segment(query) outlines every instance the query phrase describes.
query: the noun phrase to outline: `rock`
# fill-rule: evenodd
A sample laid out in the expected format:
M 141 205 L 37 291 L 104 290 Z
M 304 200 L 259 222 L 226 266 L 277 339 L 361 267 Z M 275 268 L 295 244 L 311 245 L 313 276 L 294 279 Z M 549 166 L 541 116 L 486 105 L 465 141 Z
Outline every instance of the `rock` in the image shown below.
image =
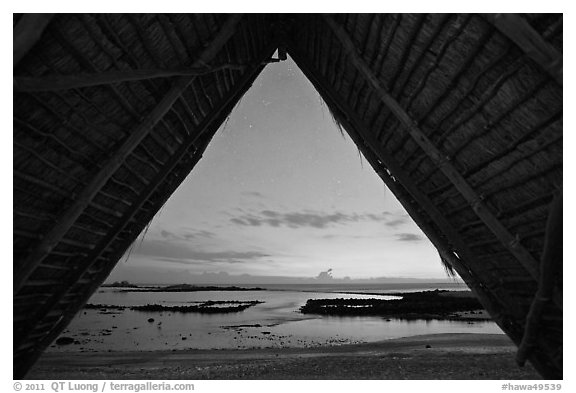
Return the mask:
M 182 337 L 182 340 L 187 340 L 187 337 Z
M 154 318 L 150 318 L 147 320 L 149 323 L 153 323 L 154 322 Z
M 428 344 L 424 347 L 427 348 L 431 348 L 431 345 Z
M 75 340 L 73 338 L 69 337 L 61 337 L 57 339 L 55 343 L 58 345 L 69 345 L 73 343 L 74 343 Z

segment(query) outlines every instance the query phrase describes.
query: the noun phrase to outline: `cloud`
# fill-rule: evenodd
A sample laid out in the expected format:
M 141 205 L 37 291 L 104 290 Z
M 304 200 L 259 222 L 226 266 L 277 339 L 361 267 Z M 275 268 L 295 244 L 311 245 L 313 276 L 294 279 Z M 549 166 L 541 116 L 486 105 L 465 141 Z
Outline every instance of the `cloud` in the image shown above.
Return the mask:
M 232 218 L 229 220 L 233 223 L 240 225 L 249 225 L 246 223 L 242 220 L 238 218 Z
M 212 232 L 204 230 L 199 230 L 201 231 L 190 232 L 183 234 L 182 237 L 183 239 L 188 240 L 196 239 L 201 238 L 213 238 L 216 234 Z
M 228 268 L 234 265 L 240 266 L 248 262 L 247 261 L 235 260 L 222 261 L 220 260 L 198 260 L 180 259 L 164 257 L 155 257 L 154 260 L 156 261 L 172 263 L 185 266 L 192 267 L 202 267 L 207 269 L 216 267 L 219 268 Z M 271 262 L 267 262 L 268 266 Z
M 235 251 L 231 250 L 213 251 L 206 251 L 198 249 L 193 249 L 182 244 L 157 240 L 145 240 L 134 252 L 140 255 L 158 258 L 159 259 L 168 259 L 174 262 L 179 261 L 179 263 L 192 264 L 199 262 L 213 262 L 228 263 L 232 264 L 237 263 L 242 263 L 260 259 L 271 255 L 257 251 Z
M 162 238 L 167 239 L 176 239 L 179 237 L 176 235 L 172 232 L 164 230 L 161 230 L 160 234 Z
M 241 195 L 250 197 L 261 198 L 265 198 L 265 197 L 262 193 L 255 191 L 248 191 L 246 192 L 242 192 Z
M 256 215 L 252 214 L 230 219 L 231 222 L 239 225 L 250 226 L 257 226 L 268 225 L 274 227 L 284 226 L 292 228 L 306 227 L 321 228 L 325 228 L 332 224 L 354 221 L 358 221 L 356 217 L 340 213 L 327 214 L 319 213 L 300 212 L 284 213 L 275 212 L 268 210 L 263 210 L 260 215 Z
M 395 235 L 398 241 L 414 242 L 418 242 L 423 240 L 423 237 L 419 235 L 410 233 L 401 233 Z
M 272 211 L 268 210 L 264 210 L 261 212 L 263 216 L 271 217 L 275 218 L 280 216 L 281 215 L 277 212 Z
M 170 240 L 184 240 L 189 241 L 193 239 L 205 238 L 213 238 L 216 234 L 212 232 L 204 230 L 186 230 L 181 233 L 177 233 L 163 229 L 160 231 L 160 235 L 163 239 Z
M 404 224 L 409 221 L 408 217 L 402 217 L 400 218 L 394 219 L 385 223 L 385 225 L 395 228 L 399 226 Z
M 312 228 L 323 229 L 338 224 L 343 224 L 362 221 L 388 221 L 387 213 L 378 214 L 368 213 L 364 214 L 335 212 L 314 212 L 310 211 L 281 213 L 281 212 L 269 210 L 263 210 L 256 213 L 245 214 L 228 219 L 230 222 L 237 225 L 258 227 L 263 226 L 298 228 L 307 227 Z

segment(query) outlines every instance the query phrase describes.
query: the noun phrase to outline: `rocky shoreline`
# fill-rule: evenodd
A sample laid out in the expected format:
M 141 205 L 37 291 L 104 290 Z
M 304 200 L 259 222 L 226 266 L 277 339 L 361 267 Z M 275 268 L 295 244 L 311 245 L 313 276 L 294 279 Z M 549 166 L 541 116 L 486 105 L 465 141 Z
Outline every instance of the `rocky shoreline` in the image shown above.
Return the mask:
M 363 299 L 309 299 L 305 305 L 300 308 L 300 312 L 304 314 L 314 314 L 340 316 L 379 316 L 387 318 L 410 319 L 469 320 L 490 320 L 489 316 L 483 312 L 483 307 L 474 296 L 462 296 L 462 292 L 452 293 L 448 291 L 435 290 L 409 293 L 396 293 L 387 295 L 399 297 L 396 299 L 381 299 L 377 298 Z
M 256 305 L 265 303 L 261 301 L 206 301 L 191 305 L 169 306 L 158 304 L 150 304 L 135 306 L 126 306 L 95 304 L 89 304 L 85 305 L 84 309 L 93 309 L 98 310 L 102 313 L 107 313 L 111 310 L 129 310 L 147 312 L 162 312 L 166 311 L 170 312 L 187 313 L 202 313 L 207 314 L 240 312 Z

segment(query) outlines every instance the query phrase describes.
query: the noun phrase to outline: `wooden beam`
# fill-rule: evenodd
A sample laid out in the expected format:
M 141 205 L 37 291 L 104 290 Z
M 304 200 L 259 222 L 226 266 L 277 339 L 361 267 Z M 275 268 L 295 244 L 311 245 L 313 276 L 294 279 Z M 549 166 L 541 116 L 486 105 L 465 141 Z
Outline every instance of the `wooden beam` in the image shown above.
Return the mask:
M 14 293 L 18 292 L 35 269 L 59 242 L 105 184 L 114 174 L 132 152 L 149 133 L 152 129 L 164 116 L 188 86 L 194 80 L 194 76 L 180 77 L 173 83 L 172 87 L 155 108 L 151 110 L 141 123 L 133 130 L 125 141 L 95 173 L 90 177 L 90 181 L 78 195 L 73 203 L 59 218 L 55 224 L 33 248 L 25 259 L 16 263 L 18 267 L 14 274 Z M 233 34 L 242 17 L 241 15 L 233 15 L 226 22 L 211 42 L 194 62 L 192 67 L 203 66 L 211 61 L 219 52 Z
M 20 61 L 40 39 L 44 31 L 52 19 L 54 14 L 47 13 L 43 14 L 24 14 L 21 19 L 13 30 L 13 69 L 17 66 Z
M 140 69 L 125 71 L 112 71 L 89 74 L 69 75 L 53 75 L 37 77 L 13 77 L 13 90 L 17 92 L 27 92 L 50 91 L 75 89 L 94 86 L 132 81 L 138 81 L 159 78 L 165 78 L 181 76 L 199 76 L 217 72 L 228 69 L 231 70 L 243 70 L 248 67 L 254 65 L 248 64 L 224 64 L 220 65 L 191 68 L 165 69 Z
M 483 201 L 482 196 L 476 192 L 448 159 L 429 139 L 397 101 L 388 93 L 383 85 L 357 52 L 355 45 L 344 29 L 329 16 L 325 14 L 324 19 L 342 45 L 352 63 L 369 83 L 379 98 L 397 118 L 412 138 L 453 184 L 479 217 L 499 240 L 516 258 L 531 276 L 536 280 L 538 279 L 538 263 L 529 251 L 521 245 L 517 237 L 512 235 L 508 230 L 489 209 Z
M 363 129 L 363 122 L 355 113 L 338 95 L 333 89 L 320 81 L 307 63 L 305 57 L 300 54 L 293 44 L 289 49 L 289 53 L 306 76 L 312 83 L 331 109 L 338 111 L 334 114 L 344 126 L 349 134 L 368 161 L 405 208 L 410 215 L 439 251 L 444 258 L 448 260 L 474 293 L 499 326 L 518 344 L 520 340 L 519 335 L 522 329 L 515 321 L 505 316 L 519 317 L 517 308 L 515 304 L 510 304 L 508 297 L 504 299 L 498 295 L 498 291 L 494 288 L 490 293 L 483 282 L 477 282 L 483 273 L 481 268 L 483 264 L 476 261 L 475 255 L 469 249 L 458 233 L 451 225 L 428 197 L 414 184 L 400 165 L 394 160 L 392 155 L 376 141 L 374 137 Z M 551 367 L 540 358 L 532 356 L 530 360 L 543 375 L 557 375 L 558 370 Z M 409 193 L 415 201 L 438 227 L 440 233 L 431 226 L 425 216 L 407 200 L 403 190 Z M 539 340 L 538 344 L 547 349 L 547 342 Z M 390 170 L 391 176 L 382 170 L 382 164 Z M 457 252 L 460 257 L 456 256 L 453 251 Z
M 103 282 L 130 245 L 135 241 L 139 233 L 138 231 L 122 242 L 115 253 L 109 257 L 109 261 L 115 261 L 103 269 L 84 292 L 83 296 L 78 296 L 72 304 L 68 305 L 63 316 L 50 330 L 45 337 L 36 345 L 31 353 L 23 353 L 20 357 L 17 353 L 17 359 L 14 363 L 15 378 L 23 378 L 28 370 L 42 352 L 73 319 L 77 311 L 89 298 L 92 294 Z M 146 215 L 144 221 L 149 222 L 181 182 L 193 168 L 201 157 L 201 154 L 214 134 L 230 113 L 240 98 L 252 84 L 263 67 L 257 67 L 254 71 L 238 80 L 233 93 L 218 105 L 218 109 L 209 116 L 213 119 L 205 124 L 206 128 L 203 133 L 207 138 L 200 150 L 200 154 L 194 155 L 182 170 L 178 173 L 176 181 L 171 182 L 164 198 L 155 205 Z M 276 46 L 272 46 L 267 56 L 271 55 Z
M 550 302 L 553 296 L 557 276 L 562 264 L 563 252 L 563 199 L 561 191 L 554 199 L 551 204 L 546 227 L 546 238 L 541 260 L 541 275 L 537 292 L 534 298 L 527 316 L 524 335 L 518 349 L 516 360 L 519 365 L 523 366 L 533 350 L 537 340 L 543 313 L 545 308 Z
M 562 86 L 563 84 L 563 54 L 546 41 L 526 20 L 519 15 L 510 13 L 502 14 L 481 14 L 484 18 L 498 29 L 502 33 L 512 41 L 528 56 L 538 64 Z

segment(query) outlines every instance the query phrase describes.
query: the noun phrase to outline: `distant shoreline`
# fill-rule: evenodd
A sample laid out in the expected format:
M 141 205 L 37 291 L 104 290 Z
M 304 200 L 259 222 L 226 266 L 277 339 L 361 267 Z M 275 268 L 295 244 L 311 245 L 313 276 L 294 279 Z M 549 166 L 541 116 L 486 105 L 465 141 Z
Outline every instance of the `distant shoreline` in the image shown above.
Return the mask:
M 126 282 L 124 283 L 116 283 L 108 285 L 102 285 L 102 287 L 109 288 L 121 288 L 119 292 L 189 292 L 212 291 L 264 291 L 268 289 L 257 287 L 222 286 L 208 286 L 200 285 L 182 284 L 163 286 L 145 286 Z
M 408 286 L 413 287 L 421 287 L 446 286 L 467 288 L 466 284 L 462 282 L 446 281 L 437 281 L 433 279 L 430 281 L 418 281 L 366 282 L 359 280 L 357 283 L 355 280 L 347 281 L 335 279 L 327 281 L 318 281 L 310 280 L 310 282 L 272 282 L 272 283 L 253 281 L 247 282 L 225 282 L 221 283 L 207 282 L 181 283 L 176 284 L 170 283 L 133 283 L 126 281 L 119 281 L 103 284 L 101 288 L 163 288 L 173 286 L 186 286 L 201 287 L 224 288 L 231 287 L 242 288 L 257 287 L 266 289 L 270 288 L 285 287 L 323 287 L 327 288 L 332 287 L 404 287 Z

